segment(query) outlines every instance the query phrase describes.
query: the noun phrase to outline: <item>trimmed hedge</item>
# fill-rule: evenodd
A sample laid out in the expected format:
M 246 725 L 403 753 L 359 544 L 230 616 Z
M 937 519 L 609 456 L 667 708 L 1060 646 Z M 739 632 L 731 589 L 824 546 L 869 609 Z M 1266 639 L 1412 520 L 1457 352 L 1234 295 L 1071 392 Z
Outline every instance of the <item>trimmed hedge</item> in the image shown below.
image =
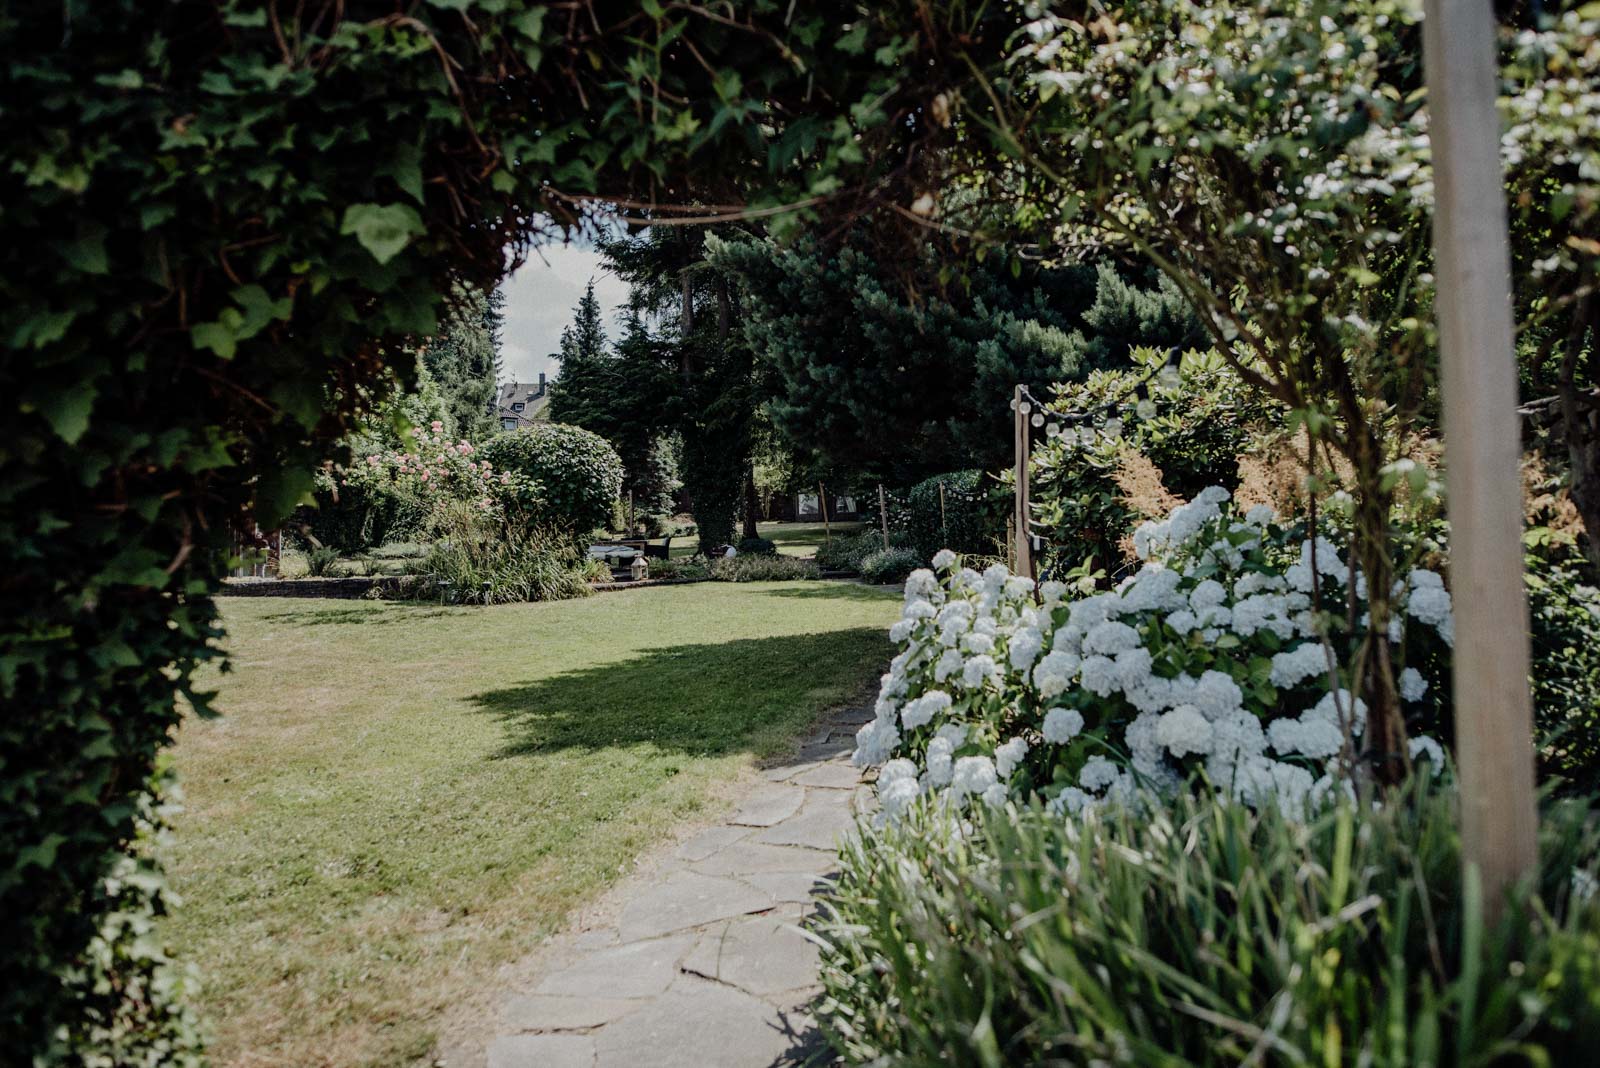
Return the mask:
M 621 488 L 624 467 L 614 448 L 602 437 L 579 427 L 553 423 L 543 423 L 497 435 L 483 445 L 479 452 L 498 470 L 521 474 L 532 480 L 530 512 L 534 519 L 578 538 L 609 522 Z

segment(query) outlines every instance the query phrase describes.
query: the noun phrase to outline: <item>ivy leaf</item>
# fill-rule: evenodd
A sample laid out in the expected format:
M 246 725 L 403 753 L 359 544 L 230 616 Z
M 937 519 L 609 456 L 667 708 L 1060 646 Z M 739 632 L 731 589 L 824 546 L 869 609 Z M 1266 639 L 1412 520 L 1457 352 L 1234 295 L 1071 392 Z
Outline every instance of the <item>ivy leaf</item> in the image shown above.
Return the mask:
M 396 203 L 383 205 L 369 203 L 352 205 L 345 210 L 340 232 L 344 235 L 354 235 L 363 247 L 381 264 L 386 264 L 403 250 L 414 237 L 424 234 L 426 230 L 417 211 L 408 205 Z
M 88 429 L 91 411 L 97 392 L 93 382 L 87 382 L 74 389 L 48 388 L 30 391 L 28 399 L 32 406 L 49 424 L 52 430 L 68 445 L 76 444 Z

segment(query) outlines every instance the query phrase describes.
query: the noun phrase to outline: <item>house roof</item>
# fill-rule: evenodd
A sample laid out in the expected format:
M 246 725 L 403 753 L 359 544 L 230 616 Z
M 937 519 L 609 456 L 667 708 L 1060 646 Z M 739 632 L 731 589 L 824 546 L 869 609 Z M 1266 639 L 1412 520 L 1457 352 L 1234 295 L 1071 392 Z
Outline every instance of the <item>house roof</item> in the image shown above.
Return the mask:
M 513 381 L 501 384 L 497 401 L 496 419 L 505 428 L 507 420 L 515 420 L 515 428 L 547 420 L 550 395 L 545 382 L 525 383 Z M 523 406 L 521 412 L 513 408 L 517 403 Z

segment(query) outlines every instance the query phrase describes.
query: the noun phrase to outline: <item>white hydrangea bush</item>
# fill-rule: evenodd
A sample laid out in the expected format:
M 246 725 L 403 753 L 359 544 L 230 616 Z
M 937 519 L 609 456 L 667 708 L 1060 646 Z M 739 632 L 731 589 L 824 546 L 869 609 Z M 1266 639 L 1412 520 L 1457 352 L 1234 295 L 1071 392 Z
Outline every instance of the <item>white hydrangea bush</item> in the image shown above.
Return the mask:
M 1066 584 L 1011 575 L 1002 564 L 978 573 L 946 551 L 907 579 L 903 614 L 890 633 L 899 650 L 882 680 L 873 720 L 857 733 L 856 765 L 879 767 L 878 794 L 884 818 L 895 819 L 920 798 L 932 796 L 952 805 L 999 804 L 1037 794 L 1055 811 L 1072 813 L 1148 791 L 1166 794 L 1199 780 L 1251 806 L 1274 802 L 1292 813 L 1349 784 L 1347 770 L 1365 726 L 1365 703 L 1354 695 L 1341 651 L 1354 647 L 1345 624 L 1352 603 L 1365 604 L 1365 583 L 1324 536 L 1308 541 L 1304 525 L 1283 523 L 1264 505 L 1237 515 L 1225 490 L 1213 487 L 1134 535 L 1142 567 L 1111 591 L 1073 598 Z M 1437 572 L 1415 568 L 1394 586 L 1395 615 L 1388 628 L 1401 696 L 1413 725 L 1411 756 L 1442 760 L 1439 741 L 1414 727 L 1434 723 L 1453 632 L 1450 596 Z

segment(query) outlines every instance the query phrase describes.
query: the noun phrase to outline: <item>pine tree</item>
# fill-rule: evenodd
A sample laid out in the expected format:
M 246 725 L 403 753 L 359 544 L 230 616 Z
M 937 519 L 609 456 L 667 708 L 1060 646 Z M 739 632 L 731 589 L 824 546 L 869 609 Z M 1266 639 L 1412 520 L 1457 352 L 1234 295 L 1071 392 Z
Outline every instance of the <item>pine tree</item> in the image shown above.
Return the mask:
M 438 337 L 431 339 L 422 352 L 422 366 L 429 372 L 444 403 L 444 419 L 451 433 L 472 440 L 482 440 L 494 431 L 493 406 L 501 364 L 499 349 L 503 296 L 496 291 L 487 295 L 474 288 L 462 287 Z

